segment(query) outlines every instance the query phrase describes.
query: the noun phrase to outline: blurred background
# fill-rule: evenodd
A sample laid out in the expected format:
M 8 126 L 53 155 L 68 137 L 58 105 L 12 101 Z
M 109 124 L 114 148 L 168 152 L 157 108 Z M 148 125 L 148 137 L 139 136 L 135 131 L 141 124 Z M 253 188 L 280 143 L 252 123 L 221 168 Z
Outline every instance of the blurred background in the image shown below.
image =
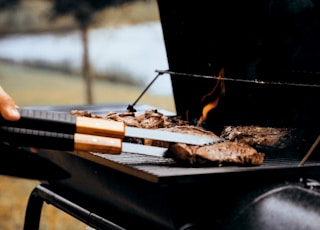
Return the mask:
M 120 102 L 131 104 L 137 99 L 146 87 L 157 75 L 156 70 L 167 70 L 168 66 L 156 0 L 115 1 L 55 0 L 0 0 L 0 84 L 14 99 L 19 106 L 77 105 L 82 104 L 94 104 Z M 0 230 L 23 229 L 24 217 L 27 201 L 32 190 L 40 181 L 36 181 L 0 175 Z M 170 80 L 168 75 L 160 75 L 157 79 L 137 103 L 151 105 L 157 108 L 175 112 Z M 86 225 L 67 215 L 49 205 L 45 204 L 42 211 L 40 229 L 86 229 Z

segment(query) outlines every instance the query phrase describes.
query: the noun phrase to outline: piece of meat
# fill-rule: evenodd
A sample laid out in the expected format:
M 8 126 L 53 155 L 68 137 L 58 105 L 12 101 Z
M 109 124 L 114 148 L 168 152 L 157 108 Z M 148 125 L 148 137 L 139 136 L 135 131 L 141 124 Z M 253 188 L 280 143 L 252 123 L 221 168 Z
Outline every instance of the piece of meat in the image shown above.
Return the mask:
M 122 121 L 126 123 L 126 125 L 135 127 L 151 129 L 155 129 L 172 127 L 178 125 L 184 125 L 188 124 L 188 122 L 183 120 L 179 117 L 177 116 L 169 117 L 164 115 L 158 111 L 156 110 L 147 110 L 143 112 L 122 112 L 124 113 L 109 112 L 105 117 L 105 119 L 108 119 L 118 121 Z
M 84 117 L 100 118 L 104 118 L 103 117 L 98 115 L 92 114 L 92 113 L 88 111 L 78 110 L 71 110 L 69 113 L 72 115 Z
M 180 164 L 185 165 L 197 167 L 206 165 L 210 166 L 214 165 L 219 166 L 229 165 L 248 166 L 258 166 L 263 163 L 265 154 L 258 152 L 251 146 L 243 143 L 227 141 L 222 142 L 209 145 L 201 146 L 192 146 L 184 144 L 178 143 L 170 144 L 167 151 L 165 156 L 172 158 Z
M 124 122 L 126 125 L 134 127 L 138 127 L 141 128 L 140 122 L 135 115 L 135 113 L 133 112 L 118 113 L 114 112 L 108 112 L 104 118 L 105 119 L 121 122 Z
M 164 124 L 164 118 L 163 114 L 156 112 L 151 111 L 147 111 L 144 115 L 145 116 L 140 116 L 140 124 L 142 128 L 152 129 L 156 129 L 160 128 L 165 127 Z
M 296 129 L 284 128 L 263 127 L 257 126 L 225 126 L 221 133 L 221 137 L 227 140 L 248 144 L 256 148 L 266 148 L 283 149 L 294 143 L 294 140 L 301 139 L 299 133 Z
M 237 142 L 225 141 L 209 145 L 201 146 L 189 145 L 181 143 L 170 143 L 162 141 L 148 140 L 145 139 L 145 144 L 169 148 L 164 157 L 171 157 L 177 162 L 186 166 L 195 166 L 216 165 L 220 166 L 225 165 L 236 165 L 257 166 L 262 164 L 264 160 L 264 153 L 257 152 L 256 149 L 247 144 Z M 205 130 L 201 127 L 186 125 L 188 126 L 178 126 L 161 129 L 168 131 L 194 135 L 199 136 L 205 136 L 215 138 L 220 138 L 215 133 Z
M 225 142 L 217 143 L 212 145 L 202 146 L 196 150 L 196 155 L 211 161 L 212 162 L 218 162 L 220 166 L 224 164 L 247 165 L 253 165 L 257 166 L 262 164 L 264 160 L 264 154 L 257 152 L 257 150 L 247 144 L 228 141 L 223 141 Z

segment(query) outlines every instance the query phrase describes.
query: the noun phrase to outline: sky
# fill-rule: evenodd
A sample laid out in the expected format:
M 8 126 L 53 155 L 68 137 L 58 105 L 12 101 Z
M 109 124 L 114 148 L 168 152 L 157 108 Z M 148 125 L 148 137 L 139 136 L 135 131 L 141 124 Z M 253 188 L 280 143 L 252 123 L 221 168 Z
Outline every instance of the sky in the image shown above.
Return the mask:
M 168 65 L 162 30 L 160 22 L 154 22 L 150 23 L 145 23 L 132 26 L 127 26 L 112 28 L 102 28 L 92 29 L 89 33 L 89 54 L 92 67 L 98 73 L 105 73 L 120 72 L 127 73 L 131 76 L 142 80 L 146 85 L 151 82 L 157 74 L 156 70 L 168 70 Z M 79 30 L 68 34 L 58 35 L 49 34 L 33 35 L 18 35 L 7 37 L 0 39 L 0 58 L 4 58 L 12 60 L 16 62 L 41 62 L 50 64 L 57 67 L 61 66 L 70 68 L 74 70 L 80 70 L 82 63 L 82 45 Z M 160 75 L 147 92 L 159 95 L 172 95 L 172 90 L 169 75 Z

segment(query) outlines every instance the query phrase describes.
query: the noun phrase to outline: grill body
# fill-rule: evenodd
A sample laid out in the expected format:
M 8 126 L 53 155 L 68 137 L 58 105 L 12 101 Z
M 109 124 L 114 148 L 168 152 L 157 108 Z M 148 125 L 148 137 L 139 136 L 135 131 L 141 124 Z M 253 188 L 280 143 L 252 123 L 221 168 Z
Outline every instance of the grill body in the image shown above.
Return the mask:
M 59 166 L 64 171 L 68 172 L 67 176 L 57 179 L 47 179 L 48 184 L 59 194 L 69 200 L 97 214 L 126 229 L 231 229 L 235 226 L 243 226 L 247 229 L 252 229 L 256 226 L 269 226 L 280 230 L 282 226 L 295 227 L 307 226 L 312 229 L 319 224 L 317 216 L 319 212 L 318 199 L 318 183 L 311 187 L 308 182 L 309 178 L 317 181 L 320 177 L 320 159 L 312 158 L 302 167 L 297 167 L 303 154 L 281 155 L 269 155 L 262 166 L 256 167 L 243 167 L 233 166 L 221 167 L 187 168 L 176 165 L 172 160 L 124 153 L 119 156 L 105 155 L 81 152 L 72 153 L 46 150 L 39 153 L 44 159 Z M 306 210 L 311 210 L 312 221 L 301 218 L 297 220 L 298 224 L 287 218 L 287 212 L 281 212 L 276 216 L 277 222 L 264 223 L 272 218 L 274 210 L 279 210 L 279 205 L 273 205 L 282 202 L 294 207 L 291 214 L 305 216 Z M 77 109 L 91 111 L 97 114 L 105 114 L 106 110 L 115 111 L 122 108 L 126 108 L 126 105 L 107 105 L 97 106 L 78 106 Z M 73 108 L 67 107 L 59 108 L 54 107 L 45 109 L 61 111 L 68 111 Z M 145 105 L 137 108 L 142 110 L 149 109 Z M 255 218 L 249 218 L 256 212 Z

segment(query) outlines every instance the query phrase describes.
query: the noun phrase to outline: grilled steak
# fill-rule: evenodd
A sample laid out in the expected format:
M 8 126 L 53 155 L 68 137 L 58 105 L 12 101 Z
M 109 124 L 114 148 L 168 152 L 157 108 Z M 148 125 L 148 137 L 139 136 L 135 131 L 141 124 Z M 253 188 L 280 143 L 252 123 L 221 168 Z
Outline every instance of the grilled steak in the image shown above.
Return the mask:
M 102 116 L 94 114 L 88 111 L 80 110 L 72 110 L 69 112 L 72 116 L 73 115 L 81 117 L 86 117 L 99 118 L 103 118 Z
M 148 110 L 144 112 L 125 112 L 121 113 L 111 112 L 107 113 L 105 117 L 95 115 L 87 111 L 73 110 L 70 113 L 73 115 L 79 116 L 94 117 L 98 117 L 110 120 L 119 121 L 124 122 L 126 125 L 134 127 L 153 129 L 163 128 L 167 128 L 179 125 L 185 125 L 189 123 L 183 120 L 177 116 L 171 117 L 165 116 L 157 110 Z
M 184 144 L 179 143 L 171 144 L 170 145 L 166 153 L 166 157 L 170 157 L 174 159 L 178 162 L 184 165 L 196 166 L 215 165 L 219 166 L 230 165 L 253 166 L 257 166 L 262 164 L 264 160 L 264 154 L 256 151 L 254 148 L 249 145 L 242 143 L 227 141 L 216 143 L 211 145 L 201 146 L 192 146 Z
M 253 147 L 259 151 L 261 151 L 267 154 L 276 154 L 281 153 L 282 155 L 286 152 L 295 152 L 298 148 L 302 148 L 304 140 L 304 135 L 302 130 L 291 128 L 276 128 L 270 127 L 248 126 L 225 126 L 220 136 L 225 139 L 230 141 L 244 143 L 249 145 Z

